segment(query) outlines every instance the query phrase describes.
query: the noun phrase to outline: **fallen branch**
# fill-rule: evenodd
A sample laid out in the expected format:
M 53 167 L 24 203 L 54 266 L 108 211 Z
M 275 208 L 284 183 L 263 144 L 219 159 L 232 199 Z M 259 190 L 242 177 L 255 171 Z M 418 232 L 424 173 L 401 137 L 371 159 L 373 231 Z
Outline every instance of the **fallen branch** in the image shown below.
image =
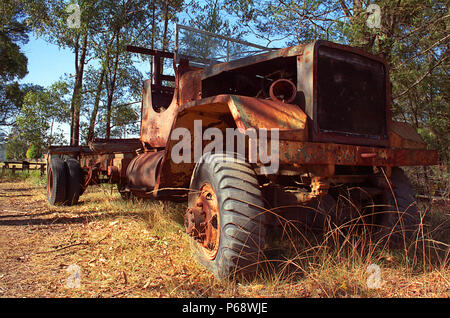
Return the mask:
M 94 246 L 98 244 L 110 236 L 110 234 L 109 232 L 106 236 L 94 243 L 84 242 L 75 243 L 60 247 L 53 250 L 47 251 L 36 252 L 35 254 L 43 254 L 48 253 L 55 252 L 66 249 L 71 247 L 83 245 L 87 245 Z
M 53 250 L 47 251 L 36 252 L 35 254 L 43 254 L 48 253 L 55 252 L 69 248 L 74 246 L 85 245 L 89 245 L 89 243 L 83 242 L 79 242 L 81 243 L 76 243 L 64 246 Z

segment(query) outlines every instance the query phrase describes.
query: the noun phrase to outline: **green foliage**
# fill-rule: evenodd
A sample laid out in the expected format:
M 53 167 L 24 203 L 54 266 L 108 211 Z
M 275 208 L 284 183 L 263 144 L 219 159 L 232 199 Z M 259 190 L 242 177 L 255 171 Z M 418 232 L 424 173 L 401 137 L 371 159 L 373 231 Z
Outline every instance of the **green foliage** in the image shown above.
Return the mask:
M 228 48 L 226 41 L 212 36 L 182 30 L 179 34 L 178 53 L 199 58 L 208 64 L 208 60 L 225 61 L 225 57 L 229 55 L 234 59 L 239 58 L 239 52 L 237 48 L 233 46 L 233 42 Z M 216 0 L 208 0 L 201 3 L 191 2 L 187 9 L 190 18 L 185 23 L 195 28 L 221 35 L 228 36 L 239 39 L 242 34 L 235 29 L 233 31 L 230 21 L 222 15 L 225 8 L 223 2 Z
M 23 6 L 15 0 L 4 0 L 1 5 L 0 26 L 0 78 L 4 81 L 11 81 L 17 78 L 23 78 L 27 73 L 27 58 L 20 50 L 19 44 L 24 44 L 28 41 L 28 37 L 27 33 L 29 30 L 24 20 L 24 13 Z
M 2 53 L 0 56 L 0 75 L 3 81 L 9 81 L 15 78 L 23 78 L 27 73 L 27 59 L 25 55 L 20 51 L 20 47 L 15 43 L 13 41 L 11 37 L 5 32 L 0 31 L 0 49 Z
M 41 147 L 34 144 L 31 144 L 28 148 L 27 152 L 26 153 L 26 158 L 29 159 L 37 159 L 41 157 L 42 153 L 42 149 Z
M 20 160 L 25 158 L 26 157 L 26 153 L 28 146 L 26 141 L 22 139 L 18 135 L 14 135 L 14 133 L 12 133 L 8 138 L 6 143 L 5 152 L 5 160 Z
M 24 95 L 24 88 L 15 81 L 22 78 L 28 73 L 27 66 L 28 60 L 24 54 L 20 49 L 20 44 L 25 44 L 28 40 L 28 33 L 29 29 L 24 20 L 24 15 L 23 6 L 12 0 L 3 0 L 0 9 L 0 104 L 0 125 L 10 125 L 13 121 L 14 116 L 20 111 L 21 101 Z
M 55 128 L 55 122 L 60 121 L 64 121 L 68 116 L 68 106 L 63 97 L 67 89 L 66 84 L 62 82 L 57 82 L 46 89 L 39 87 L 35 87 L 28 89 L 23 98 L 21 110 L 15 119 L 15 123 L 6 143 L 6 155 L 8 159 L 36 158 L 40 156 L 46 147 L 51 144 L 59 143 L 63 143 L 63 138 L 62 133 Z

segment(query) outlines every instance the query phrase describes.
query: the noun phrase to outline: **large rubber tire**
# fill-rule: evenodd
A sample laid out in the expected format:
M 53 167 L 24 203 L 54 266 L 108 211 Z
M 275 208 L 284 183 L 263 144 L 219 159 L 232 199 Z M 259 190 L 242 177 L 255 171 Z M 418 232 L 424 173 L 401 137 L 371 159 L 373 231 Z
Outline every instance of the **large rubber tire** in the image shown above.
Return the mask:
M 81 169 L 78 160 L 72 158 L 68 158 L 65 162 L 67 169 L 67 181 L 66 205 L 76 205 L 79 199 L 81 191 Z
M 263 257 L 263 250 L 265 243 L 265 223 L 264 202 L 255 173 L 249 164 L 239 159 L 227 155 L 207 153 L 203 156 L 201 161 L 195 167 L 190 184 L 189 207 L 193 207 L 201 187 L 205 184 L 211 185 L 217 198 L 219 219 L 219 240 L 217 252 L 213 259 L 205 254 L 204 248 L 195 240 L 191 238 L 191 246 L 194 258 L 207 268 L 219 279 L 235 278 L 252 275 L 261 267 L 260 263 Z
M 407 247 L 410 242 L 414 239 L 420 220 L 420 215 L 415 200 L 415 193 L 408 179 L 401 168 L 393 167 L 390 179 L 392 187 L 387 186 L 382 195 L 381 212 L 377 217 L 377 227 L 379 227 L 375 234 L 376 239 L 385 243 L 392 248 Z
M 67 171 L 66 166 L 64 162 L 61 158 L 57 157 L 52 157 L 49 162 L 49 165 L 47 169 L 47 196 L 48 202 L 52 205 L 61 205 L 66 202 L 67 184 Z

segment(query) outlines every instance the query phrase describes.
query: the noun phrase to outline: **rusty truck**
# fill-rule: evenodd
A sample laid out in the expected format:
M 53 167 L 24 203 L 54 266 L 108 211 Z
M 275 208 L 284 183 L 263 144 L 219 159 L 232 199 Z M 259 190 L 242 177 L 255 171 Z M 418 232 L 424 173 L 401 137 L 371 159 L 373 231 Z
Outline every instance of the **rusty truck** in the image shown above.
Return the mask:
M 384 242 L 403 241 L 412 236 L 419 219 L 413 189 L 401 167 L 437 165 L 437 151 L 429 150 L 414 128 L 407 123 L 394 121 L 391 117 L 391 86 L 388 66 L 383 59 L 360 49 L 321 40 L 282 49 L 269 49 L 255 45 L 259 53 L 234 59 L 230 58 L 231 43 L 251 45 L 247 42 L 216 36 L 226 42 L 226 60 L 203 59 L 176 51 L 168 52 L 132 46 L 126 47 L 129 52 L 151 56 L 154 64 L 153 80 L 144 80 L 142 90 L 140 137 L 132 139 L 95 139 L 86 146 L 53 146 L 49 148 L 47 191 L 49 204 L 75 204 L 89 185 L 105 182 L 115 184 L 124 199 L 135 197 L 162 200 L 186 200 L 185 223 L 186 232 L 190 237 L 193 256 L 218 277 L 226 277 L 237 272 L 252 273 L 264 254 L 266 235 L 283 211 L 295 215 L 303 222 L 312 226 L 345 222 L 350 216 L 331 206 L 342 189 L 357 188 L 374 202 L 371 209 L 374 238 Z M 246 155 L 237 155 L 234 148 L 201 152 L 196 154 L 179 147 L 180 136 L 172 136 L 177 129 L 181 134 L 193 136 L 198 133 L 203 137 L 206 130 L 223 133 L 223 143 L 227 145 L 240 133 L 249 141 L 248 131 L 256 129 L 256 139 L 265 132 L 269 143 L 276 137 L 277 169 L 264 169 L 268 165 L 257 156 L 251 162 Z M 173 66 L 173 74 L 162 74 L 163 61 L 170 61 Z M 229 137 L 225 131 L 231 128 L 239 132 Z M 204 149 L 212 139 L 199 141 Z M 196 31 L 188 27 L 178 26 L 180 30 Z M 195 147 L 195 137 L 186 144 Z M 249 151 L 251 143 L 245 143 L 245 151 Z M 315 207 L 305 210 L 300 207 L 306 205 Z M 197 31 L 210 36 L 209 32 Z

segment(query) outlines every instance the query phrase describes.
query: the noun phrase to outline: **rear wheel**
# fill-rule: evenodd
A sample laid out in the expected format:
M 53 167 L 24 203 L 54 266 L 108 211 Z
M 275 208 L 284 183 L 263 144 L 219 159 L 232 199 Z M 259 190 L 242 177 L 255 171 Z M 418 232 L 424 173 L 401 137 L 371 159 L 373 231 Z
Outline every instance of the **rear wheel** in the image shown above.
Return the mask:
M 265 219 L 263 198 L 254 172 L 250 165 L 241 160 L 219 154 L 206 154 L 196 166 L 191 180 L 188 207 L 185 217 L 185 224 L 187 232 L 191 237 L 191 245 L 194 257 L 220 279 L 236 275 L 246 275 L 256 273 L 259 267 L 258 262 L 262 259 L 265 242 Z
M 73 205 L 77 204 L 80 196 L 81 190 L 81 179 L 80 177 L 81 173 L 81 169 L 78 160 L 71 158 L 66 159 L 67 175 L 68 182 L 67 186 L 67 190 L 66 199 L 67 197 L 66 205 Z
M 66 203 L 67 173 L 64 161 L 58 157 L 52 157 L 49 162 L 49 166 L 47 170 L 47 196 L 48 202 L 52 205 L 60 205 Z

